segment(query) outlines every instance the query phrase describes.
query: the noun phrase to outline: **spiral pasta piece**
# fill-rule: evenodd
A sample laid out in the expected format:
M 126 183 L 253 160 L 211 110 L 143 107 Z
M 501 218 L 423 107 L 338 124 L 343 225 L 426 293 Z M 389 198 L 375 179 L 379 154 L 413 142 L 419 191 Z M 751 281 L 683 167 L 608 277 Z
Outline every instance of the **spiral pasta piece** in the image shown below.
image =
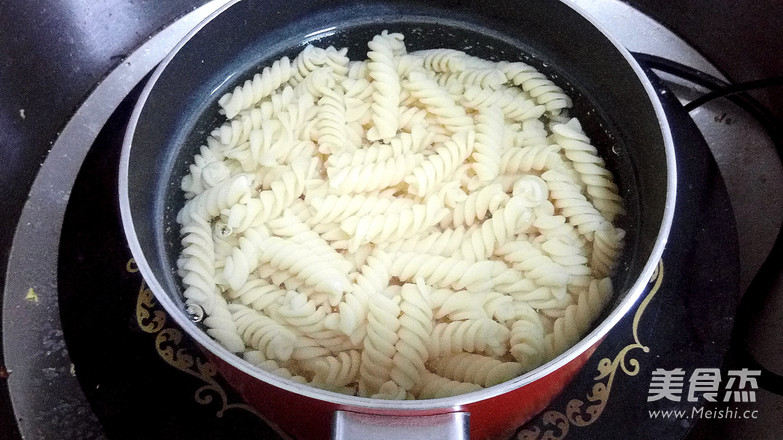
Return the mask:
M 411 54 L 422 58 L 424 68 L 431 71 L 443 73 L 454 72 L 459 72 L 465 70 L 467 62 L 467 56 L 464 52 L 452 49 L 429 49 L 414 52 Z
M 436 149 L 435 154 L 429 156 L 417 167 L 409 171 L 410 175 L 403 179 L 408 183 L 410 192 L 420 197 L 431 192 L 460 166 L 469 156 L 474 149 L 475 141 L 475 135 L 472 130 L 455 135 L 448 141 Z
M 378 392 L 383 383 L 391 379 L 391 371 L 394 366 L 393 358 L 396 352 L 395 345 L 399 338 L 398 332 L 400 325 L 399 319 L 400 309 L 399 303 L 381 293 L 377 293 L 369 298 L 369 306 L 367 334 L 364 340 L 360 369 L 359 386 L 359 394 L 365 396 L 370 396 Z
M 262 353 L 257 350 L 252 350 L 244 352 L 243 358 L 251 364 L 261 369 L 272 373 L 298 383 L 308 383 L 307 378 L 295 374 L 287 368 L 281 365 L 276 361 L 272 359 L 266 359 L 263 353 Z
M 540 171 L 557 168 L 561 161 L 558 153 L 561 148 L 556 145 L 538 145 L 511 149 L 502 154 L 500 161 L 500 169 L 503 174 L 521 172 Z
M 393 157 L 398 156 L 403 154 L 403 150 L 398 146 L 380 143 L 374 143 L 369 146 L 353 151 L 347 152 L 340 154 L 331 154 L 325 163 L 328 169 L 333 168 L 337 169 L 352 166 L 365 165 L 387 160 Z
M 459 353 L 437 358 L 432 362 L 434 372 L 446 378 L 460 382 L 474 383 L 483 387 L 489 387 L 509 380 L 519 375 L 524 371 L 522 365 L 516 362 L 505 362 L 483 355 L 472 353 Z
M 590 262 L 590 266 L 596 278 L 603 278 L 611 274 L 618 260 L 618 257 L 623 248 L 623 240 L 625 235 L 625 231 L 621 229 L 612 227 L 607 225 L 607 228 L 596 231 L 594 237 Z
M 233 147 L 226 152 L 227 157 L 239 163 L 242 170 L 248 173 L 252 172 L 260 164 L 268 166 L 274 164 L 274 159 L 270 151 L 279 143 L 290 144 L 290 139 L 284 137 L 283 127 L 279 120 L 265 120 L 260 122 L 258 127 L 251 129 L 248 133 L 246 141 Z
M 524 91 L 528 92 L 537 103 L 545 106 L 547 111 L 555 115 L 559 115 L 564 110 L 570 108 L 573 104 L 570 97 L 558 86 L 536 69 L 521 62 L 501 62 L 497 65 L 505 74 L 509 82 L 521 87 Z
M 238 289 L 227 289 L 227 298 L 237 303 L 245 305 L 250 307 L 257 311 L 261 312 L 270 305 L 285 297 L 287 291 L 263 278 L 256 278 L 249 280 Z
M 504 127 L 503 115 L 500 109 L 495 106 L 480 108 L 476 117 L 476 130 L 474 148 L 471 158 L 474 160 L 473 169 L 477 177 L 480 182 L 488 182 L 493 180 L 498 176 L 500 169 L 502 142 Z
M 317 121 L 319 152 L 326 154 L 334 154 L 343 151 L 346 145 L 347 134 L 346 117 L 346 108 L 344 96 L 341 89 L 336 89 L 332 88 L 324 92 L 322 97 L 318 101 L 318 112 Z
M 614 221 L 616 216 L 625 212 L 622 203 L 618 188 L 614 182 L 610 171 L 606 169 L 604 160 L 599 156 L 596 148 L 590 144 L 590 140 L 582 130 L 581 125 L 577 119 L 573 118 L 562 124 L 552 124 L 553 139 L 558 145 L 562 146 L 565 156 L 573 162 L 574 169 L 578 172 L 585 187 L 586 194 L 599 212 L 609 221 Z
M 177 221 L 181 224 L 185 224 L 195 220 L 195 218 L 211 219 L 218 216 L 222 210 L 240 203 L 246 202 L 250 197 L 250 179 L 244 175 L 240 175 L 226 180 L 217 186 L 206 190 L 187 202 L 177 215 Z
M 353 194 L 345 194 L 343 195 L 329 195 L 325 197 L 315 198 L 309 202 L 314 211 L 312 216 L 307 222 L 311 224 L 321 224 L 341 222 L 350 217 L 355 216 L 362 216 L 376 215 L 386 212 L 394 212 L 401 209 L 412 206 L 414 202 L 412 200 L 399 198 L 396 199 L 371 195 Z
M 366 260 L 349 291 L 347 292 L 339 306 L 339 328 L 355 342 L 360 341 L 366 334 L 366 324 L 370 297 L 376 292 L 380 291 L 389 284 L 391 276 L 388 269 L 391 259 L 385 251 L 374 251 Z
M 318 358 L 322 358 L 334 354 L 330 350 L 322 345 L 320 341 L 303 335 L 298 335 L 291 356 L 292 361 L 297 361 L 301 364 L 304 364 Z
M 410 91 L 411 95 L 421 103 L 427 111 L 435 116 L 438 123 L 444 126 L 449 133 L 454 133 L 468 129 L 472 126 L 472 119 L 466 113 L 463 107 L 459 106 L 445 89 L 441 88 L 434 79 L 428 77 L 426 73 L 418 71 L 409 73 L 408 80 L 402 83 L 403 87 Z
M 385 249 L 392 251 L 414 252 L 432 255 L 437 255 L 445 257 L 452 256 L 459 250 L 466 235 L 476 229 L 475 226 L 469 229 L 461 226 L 451 229 L 446 229 L 432 233 L 424 234 L 394 243 L 386 245 Z
M 512 197 L 506 206 L 495 212 L 492 218 L 484 221 L 480 226 L 465 237 L 460 249 L 460 257 L 467 261 L 480 261 L 489 258 L 499 246 L 512 239 L 517 235 L 526 231 L 533 224 L 533 216 L 532 211 L 524 206 L 517 197 Z
M 520 304 L 515 309 L 518 319 L 512 324 L 510 334 L 510 352 L 520 365 L 523 373 L 531 370 L 540 365 L 546 361 L 547 351 L 545 340 L 545 330 L 537 312 L 532 308 L 524 304 Z
M 457 226 L 461 225 L 470 226 L 492 214 L 502 207 L 510 198 L 499 183 L 493 183 L 469 194 L 464 193 L 464 199 L 458 203 L 454 203 L 451 210 L 441 223 L 441 226 Z
M 356 381 L 358 377 L 361 360 L 361 353 L 357 350 L 349 350 L 341 352 L 336 356 L 329 356 L 321 358 L 317 358 L 305 363 L 305 368 L 311 371 L 313 375 L 312 384 L 331 387 L 344 387 Z
M 401 86 L 400 79 L 395 66 L 395 46 L 401 46 L 403 38 L 401 34 L 389 34 L 385 32 L 380 35 L 376 35 L 368 44 L 370 50 L 367 55 L 370 60 L 368 64 L 368 74 L 372 80 L 373 93 L 372 97 L 373 101 L 371 108 L 374 125 L 368 130 L 367 135 L 368 140 L 373 141 L 383 139 L 390 139 L 397 133 Z
M 185 198 L 189 200 L 205 190 L 207 187 L 216 186 L 218 182 L 202 175 L 204 171 L 215 164 L 220 163 L 224 164 L 225 168 L 231 169 L 225 162 L 224 147 L 217 142 L 212 136 L 207 138 L 207 143 L 199 148 L 199 152 L 194 156 L 193 163 L 188 166 L 189 173 L 182 178 L 180 187 L 185 194 Z
M 284 270 L 300 278 L 303 283 L 329 295 L 331 305 L 336 305 L 345 291 L 349 288 L 350 284 L 346 274 L 332 264 L 324 264 L 323 260 L 310 252 L 308 247 L 279 237 L 273 236 L 250 229 L 240 241 L 240 247 L 234 249 L 231 255 L 227 257 L 223 273 L 223 277 L 231 288 L 237 289 L 245 283 L 249 274 L 261 264 L 266 264 L 277 269 Z
M 382 384 L 378 391 L 370 396 L 371 397 L 376 399 L 397 400 L 408 400 L 415 399 L 414 395 L 406 390 L 392 379 Z
M 446 213 L 442 201 L 437 198 L 429 198 L 425 204 L 416 204 L 389 214 L 381 214 L 373 216 L 351 217 L 342 222 L 341 229 L 351 236 L 348 252 L 353 252 L 361 245 L 366 244 L 400 240 L 414 236 L 438 224 Z
M 313 72 L 326 64 L 328 55 L 325 49 L 319 48 L 309 44 L 293 59 L 291 63 L 293 71 L 288 83 L 295 86 L 303 81 Z
M 381 162 L 343 168 L 329 175 L 331 188 L 340 194 L 364 192 L 387 188 L 400 183 L 414 168 L 421 158 L 420 154 L 406 152 L 401 155 L 393 157 Z
M 569 284 L 572 286 L 585 286 L 590 283 L 591 275 L 591 269 L 588 265 L 589 262 L 594 261 L 595 256 L 591 255 L 588 259 L 589 250 L 584 240 L 580 239 L 576 239 L 563 235 L 551 238 L 547 238 L 542 235 L 541 250 L 549 256 L 552 261 L 560 265 L 569 275 Z
M 466 67 L 463 71 L 446 73 L 439 78 L 439 83 L 442 85 L 456 82 L 464 86 L 475 86 L 492 89 L 498 89 L 507 81 L 504 73 L 492 65 L 485 67 L 478 67 L 476 68 Z M 464 91 L 464 87 L 460 87 L 455 90 L 456 94 L 460 94 Z
M 225 113 L 226 117 L 230 119 L 234 117 L 241 111 L 249 108 L 256 104 L 264 98 L 268 96 L 291 78 L 293 71 L 289 58 L 283 57 L 270 66 L 263 69 L 262 72 L 255 75 L 252 80 L 248 80 L 241 86 L 236 87 L 233 91 L 222 96 L 218 102 Z
M 287 216 L 285 212 L 282 216 L 268 222 L 267 225 L 272 233 L 280 237 L 287 238 L 293 242 L 309 248 L 313 254 L 328 262 L 340 270 L 347 272 L 354 267 L 345 257 L 334 249 L 326 240 L 300 220 L 297 216 L 289 214 Z
M 490 291 L 481 292 L 454 291 L 447 289 L 438 289 L 432 293 L 431 300 L 434 312 L 433 316 L 437 319 L 447 318 L 453 321 L 485 319 L 495 319 L 500 322 L 513 318 L 513 313 L 511 309 L 512 298 L 502 293 Z
M 603 309 L 610 298 L 612 289 L 611 281 L 608 277 L 600 280 L 593 280 L 588 288 L 582 289 L 578 295 L 577 303 L 567 307 L 564 315 L 555 321 L 553 332 L 545 336 L 549 357 L 553 358 L 574 345 L 587 330 Z
M 290 359 L 296 338 L 296 334 L 276 321 L 248 307 L 237 304 L 231 304 L 228 308 L 237 327 L 237 331 L 241 336 L 247 346 L 262 352 L 267 359 L 283 361 Z
M 487 290 L 491 287 L 494 277 L 506 269 L 504 263 L 488 260 L 472 263 L 461 259 L 428 255 L 411 252 L 399 252 L 393 260 L 389 269 L 390 273 L 401 280 L 412 282 L 421 277 L 427 284 L 442 287 L 452 287 L 459 290 L 478 291 Z
M 606 221 L 597 210 L 586 198 L 582 193 L 579 185 L 574 182 L 566 175 L 556 170 L 550 170 L 543 173 L 541 177 L 547 182 L 554 205 L 568 220 L 572 224 L 580 231 L 578 232 L 591 240 L 593 233 L 601 228 Z
M 417 393 L 418 398 L 423 399 L 432 399 L 443 398 L 463 394 L 482 389 L 480 385 L 470 383 L 455 381 L 444 377 L 437 374 L 429 372 L 425 374 L 423 381 L 425 385 Z
M 430 360 L 441 356 L 463 352 L 484 352 L 490 355 L 501 356 L 508 351 L 509 331 L 505 326 L 490 319 L 479 319 L 475 320 L 455 321 L 445 323 L 439 323 L 434 326 L 429 345 Z
M 295 329 L 301 334 L 305 334 L 314 339 L 323 339 L 324 335 L 319 333 L 326 331 L 325 318 L 329 311 L 324 307 L 319 307 L 305 295 L 299 292 L 293 291 L 289 291 L 285 297 L 281 306 L 277 311 L 278 314 L 286 324 Z M 330 332 L 326 332 L 327 336 L 333 336 Z M 321 336 L 320 338 L 315 335 Z
M 242 231 L 258 225 L 271 218 L 279 216 L 287 206 L 291 205 L 295 200 L 303 194 L 307 181 L 315 174 L 316 158 L 311 161 L 304 160 L 293 163 L 290 169 L 280 175 L 278 179 L 272 182 L 269 190 L 260 192 L 257 196 L 243 201 L 238 200 L 232 205 L 219 207 L 225 214 L 229 225 L 236 231 Z
M 197 217 L 190 223 L 184 226 L 181 230 L 182 235 L 181 242 L 183 249 L 177 262 L 179 272 L 182 277 L 185 288 L 184 292 L 186 299 L 202 306 L 212 299 L 216 284 L 214 264 L 215 256 L 213 235 L 209 224 L 206 220 Z
M 254 109 L 249 111 L 241 112 L 232 119 L 228 120 L 212 132 L 212 136 L 220 142 L 224 149 L 228 149 L 243 144 L 249 140 L 249 136 L 251 131 L 259 129 L 263 121 L 270 119 L 264 118 L 260 109 Z
M 557 287 L 564 287 L 568 282 L 570 277 L 568 272 L 560 265 L 556 263 L 546 254 L 529 241 L 525 241 L 519 240 L 506 243 L 499 247 L 496 252 L 501 256 L 515 268 L 523 272 L 525 278 L 533 280 L 538 286 Z
M 400 290 L 400 315 L 399 319 L 400 327 L 398 332 L 399 338 L 395 344 L 396 352 L 392 358 L 393 364 L 390 373 L 390 378 L 408 392 L 421 384 L 423 375 L 426 371 L 425 363 L 429 357 L 427 342 L 433 330 L 433 321 L 432 308 L 430 304 L 430 288 L 421 282 L 416 284 L 404 284 Z
M 469 108 L 478 109 L 491 106 L 497 106 L 502 111 L 504 118 L 520 122 L 531 120 L 536 120 L 545 113 L 545 106 L 536 104 L 530 96 L 519 90 L 512 88 L 495 89 L 476 85 L 469 85 L 465 87 L 462 99 L 465 105 Z

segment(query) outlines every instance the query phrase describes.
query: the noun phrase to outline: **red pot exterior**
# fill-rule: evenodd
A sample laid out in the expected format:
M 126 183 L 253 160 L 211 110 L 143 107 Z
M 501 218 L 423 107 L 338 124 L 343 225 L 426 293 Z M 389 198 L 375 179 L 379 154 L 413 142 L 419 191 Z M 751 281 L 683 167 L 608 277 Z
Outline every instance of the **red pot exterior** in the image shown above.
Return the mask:
M 307 440 L 323 440 L 331 438 L 332 424 L 335 412 L 341 410 L 368 414 L 402 416 L 420 416 L 462 411 L 470 413 L 470 435 L 472 440 L 494 439 L 509 435 L 519 427 L 542 411 L 571 381 L 597 347 L 598 342 L 564 365 L 538 380 L 488 399 L 465 404 L 425 410 L 392 410 L 343 405 L 301 395 L 254 378 L 213 354 L 207 353 L 211 361 L 216 364 L 224 378 L 235 388 L 248 404 L 255 408 L 271 425 L 292 438 Z

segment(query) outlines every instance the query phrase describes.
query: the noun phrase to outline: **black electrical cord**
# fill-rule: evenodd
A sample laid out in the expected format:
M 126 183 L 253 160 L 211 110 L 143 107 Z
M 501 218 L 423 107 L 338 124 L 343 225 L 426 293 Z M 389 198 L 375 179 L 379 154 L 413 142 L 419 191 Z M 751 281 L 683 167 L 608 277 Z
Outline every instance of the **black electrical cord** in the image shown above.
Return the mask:
M 707 73 L 678 62 L 662 57 L 650 54 L 634 52 L 633 56 L 639 63 L 649 68 L 671 74 L 687 80 L 693 83 L 712 90 L 730 85 L 729 83 Z
M 745 82 L 734 84 L 711 91 L 692 101 L 685 105 L 684 109 L 689 112 L 701 106 L 706 103 L 715 99 L 747 91 L 778 86 L 783 86 L 783 76 L 774 77 L 757 80 L 753 80 Z
M 669 59 L 654 55 L 639 52 L 633 54 L 639 63 L 654 70 L 661 71 L 684 79 L 711 91 L 711 93 L 732 86 L 731 84 L 719 78 L 702 71 Z M 783 162 L 783 128 L 780 120 L 774 116 L 762 105 L 756 100 L 746 94 L 729 94 L 724 97 L 747 112 L 752 117 L 758 121 L 767 132 L 776 146 L 778 155 Z M 689 102 L 690 106 L 696 105 Z M 707 102 L 703 101 L 699 106 Z M 688 111 L 694 110 L 697 106 Z
M 725 97 L 747 112 L 759 122 L 769 135 L 775 147 L 779 159 L 783 164 L 783 124 L 763 106 L 744 92 L 756 89 L 779 86 L 783 86 L 783 76 L 732 84 L 726 82 L 705 72 L 665 58 L 643 53 L 633 53 L 634 57 L 644 66 L 676 76 L 710 90 L 709 92 L 683 106 L 686 111 L 690 112 L 715 99 Z M 772 248 L 759 270 L 752 280 L 738 307 L 737 317 L 749 317 L 763 306 L 768 294 L 774 289 L 783 287 L 783 274 L 779 263 L 783 260 L 783 226 L 781 226 Z M 783 396 L 783 375 L 777 374 L 762 366 L 750 352 L 747 342 L 750 336 L 750 322 L 748 320 L 735 327 L 732 337 L 732 344 L 748 368 L 761 371 L 759 385 L 766 390 Z

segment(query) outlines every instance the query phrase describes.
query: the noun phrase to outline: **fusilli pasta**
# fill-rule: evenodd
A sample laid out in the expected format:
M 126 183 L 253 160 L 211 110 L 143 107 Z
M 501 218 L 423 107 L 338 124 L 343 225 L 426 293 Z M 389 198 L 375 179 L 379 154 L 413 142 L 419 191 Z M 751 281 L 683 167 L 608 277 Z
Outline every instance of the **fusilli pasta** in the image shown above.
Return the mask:
M 423 399 L 444 397 L 492 387 L 533 369 L 563 352 L 585 334 L 612 296 L 611 275 L 623 248 L 624 232 L 614 222 L 626 212 L 611 172 L 577 119 L 568 114 L 573 104 L 562 88 L 533 67 L 518 61 L 492 62 L 449 48 L 408 52 L 403 34 L 384 31 L 367 43 L 367 60 L 349 60 L 346 49 L 308 45 L 294 58 L 280 58 L 218 99 L 217 106 L 225 118 L 205 138 L 180 185 L 186 205 L 178 212 L 182 249 L 177 265 L 186 302 L 204 308 L 206 333 L 259 369 L 330 391 L 384 399 Z

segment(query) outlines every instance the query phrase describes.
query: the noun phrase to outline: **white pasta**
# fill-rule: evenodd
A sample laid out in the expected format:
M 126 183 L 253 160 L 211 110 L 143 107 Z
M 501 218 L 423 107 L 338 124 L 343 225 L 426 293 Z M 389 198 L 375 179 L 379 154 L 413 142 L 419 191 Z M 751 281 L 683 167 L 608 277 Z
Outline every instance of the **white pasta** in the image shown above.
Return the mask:
M 618 189 L 612 178 L 611 172 L 607 170 L 603 159 L 598 156 L 596 148 L 590 144 L 590 140 L 584 133 L 578 120 L 573 117 L 569 122 L 562 124 L 552 124 L 553 139 L 558 145 L 562 146 L 565 156 L 573 162 L 573 167 L 579 174 L 581 179 L 585 186 L 585 192 L 600 213 L 611 222 L 616 216 L 623 213 L 622 201 L 618 193 Z
M 433 329 L 433 333 L 429 343 L 429 350 L 430 358 L 435 358 L 439 356 L 464 352 L 485 352 L 490 355 L 501 356 L 508 351 L 509 329 L 503 325 L 491 319 L 478 319 L 474 320 L 455 321 L 437 324 Z
M 329 154 L 335 154 L 343 151 L 347 143 L 346 108 L 345 98 L 341 89 L 328 89 L 318 101 L 317 123 L 319 150 L 320 153 Z
M 401 34 L 389 34 L 385 32 L 380 35 L 376 35 L 368 44 L 370 50 L 367 55 L 370 60 L 368 64 L 368 74 L 372 80 L 373 89 L 372 118 L 374 125 L 367 132 L 367 138 L 371 141 L 383 139 L 387 140 L 392 138 L 398 130 L 398 121 L 400 98 L 400 79 L 395 64 L 395 45 L 398 53 L 404 52 L 404 46 L 400 49 L 403 38 Z
M 556 170 L 549 170 L 542 174 L 542 177 L 547 183 L 554 206 L 559 209 L 572 225 L 577 228 L 581 234 L 592 240 L 592 236 L 595 231 L 601 229 L 603 225 L 606 221 L 593 204 L 588 201 L 582 191 L 581 187 L 567 175 Z
M 452 380 L 428 371 L 423 378 L 424 386 L 418 390 L 418 397 L 422 399 L 429 399 L 442 398 L 466 393 L 482 389 L 481 385 Z
M 541 364 L 546 360 L 547 353 L 545 343 L 545 331 L 541 320 L 535 310 L 531 307 L 525 304 L 521 304 L 515 308 L 517 320 L 511 325 L 510 340 L 510 351 L 512 355 L 519 363 L 524 371 L 529 371 Z
M 512 197 L 505 206 L 494 213 L 492 218 L 485 221 L 465 237 L 460 250 L 460 257 L 466 261 L 480 261 L 485 260 L 491 256 L 499 246 L 512 239 L 516 236 L 525 232 L 533 223 L 532 211 L 523 205 L 518 197 Z
M 553 333 L 546 335 L 545 339 L 549 352 L 549 357 L 553 357 L 574 345 L 583 334 L 588 330 L 591 323 L 603 309 L 610 297 L 612 288 L 611 281 L 608 277 L 600 280 L 593 280 L 588 287 L 581 290 L 578 295 L 577 303 L 567 306 L 564 315 L 555 321 Z
M 447 289 L 438 289 L 432 293 L 431 299 L 435 318 L 440 319 L 447 318 L 453 321 L 476 319 L 495 319 L 500 322 L 513 318 L 513 313 L 511 309 L 512 297 L 498 292 L 478 292 L 454 291 Z
M 559 115 L 563 110 L 571 107 L 572 103 L 571 99 L 560 87 L 556 85 L 542 73 L 531 67 L 520 62 L 510 63 L 500 62 L 499 67 L 506 75 L 507 79 L 515 85 L 519 86 L 533 97 L 537 103 L 545 106 L 547 111 L 555 115 Z
M 425 204 L 416 204 L 388 214 L 380 214 L 372 216 L 352 216 L 342 222 L 341 229 L 351 236 L 351 245 L 347 250 L 352 253 L 361 245 L 371 243 L 381 243 L 391 241 L 397 241 L 417 235 L 430 229 L 441 221 L 446 212 L 442 201 L 435 197 L 431 197 Z
M 491 357 L 472 353 L 460 353 L 442 357 L 433 362 L 433 368 L 434 372 L 454 381 L 473 383 L 485 387 L 492 386 L 514 378 L 523 372 L 523 366 L 516 362 L 504 362 Z
M 409 74 L 407 81 L 403 82 L 402 86 L 410 91 L 412 97 L 417 98 L 427 111 L 432 114 L 438 123 L 443 125 L 447 132 L 452 133 L 467 129 L 472 126 L 472 119 L 467 114 L 464 108 L 458 105 L 447 91 L 439 86 L 435 80 L 429 77 L 426 73 L 419 71 L 414 71 Z
M 399 339 L 395 345 L 396 352 L 392 360 L 393 364 L 390 374 L 392 380 L 405 390 L 410 390 L 421 385 L 423 376 L 426 371 L 425 362 L 430 358 L 427 343 L 433 331 L 433 321 L 432 308 L 430 302 L 431 289 L 422 282 L 415 284 L 404 284 L 400 290 L 400 296 Z
M 283 361 L 289 360 L 293 352 L 294 344 L 297 338 L 295 333 L 284 325 L 260 313 L 239 304 L 232 304 L 228 308 L 237 327 L 237 333 L 241 335 L 247 346 L 259 351 L 268 359 Z
M 255 75 L 252 80 L 247 80 L 243 86 L 235 88 L 233 92 L 225 95 L 220 99 L 219 103 L 225 112 L 227 118 L 232 118 L 242 110 L 249 108 L 257 103 L 270 94 L 290 79 L 293 72 L 290 61 L 286 56 L 274 62 L 270 67 L 264 68 L 263 72 Z
M 305 363 L 305 368 L 312 371 L 313 377 L 312 384 L 328 385 L 334 387 L 343 387 L 356 381 L 359 372 L 360 360 L 360 352 L 357 350 L 342 351 L 336 356 L 329 356 L 322 358 L 317 358 Z
M 508 88 L 496 90 L 491 88 L 484 88 L 474 85 L 466 87 L 462 97 L 462 101 L 466 107 L 477 109 L 489 106 L 498 107 L 502 112 L 505 118 L 520 122 L 530 120 L 536 120 L 544 114 L 545 110 L 545 106 L 541 105 L 537 105 L 529 95 L 517 89 Z
M 520 62 L 492 62 L 448 47 L 408 53 L 403 34 L 384 31 L 369 40 L 366 60 L 349 60 L 346 49 L 308 45 L 295 57 L 278 59 L 218 99 L 219 113 L 227 118 L 208 132 L 180 185 L 186 205 L 178 212 L 182 249 L 177 265 L 186 304 L 200 305 L 206 313 L 202 326 L 216 341 L 262 370 L 328 391 L 382 399 L 424 399 L 445 397 L 492 387 L 538 367 L 574 345 L 588 330 L 612 296 L 611 277 L 624 246 L 625 231 L 614 223 L 626 212 L 611 172 L 579 122 L 568 113 L 573 104 L 562 88 L 530 65 Z
M 476 139 L 472 156 L 474 162 L 473 169 L 479 182 L 489 182 L 494 180 L 498 176 L 499 172 L 501 157 L 502 140 L 504 131 L 504 117 L 499 107 L 494 106 L 480 108 L 476 116 Z
M 447 226 L 452 225 L 457 226 L 462 225 L 471 226 L 477 221 L 482 220 L 496 211 L 508 201 L 509 196 L 503 189 L 501 183 L 493 183 L 485 186 L 479 190 L 471 192 L 470 194 L 461 191 L 462 199 L 452 205 L 447 217 L 441 222 L 441 226 Z
M 447 177 L 453 174 L 457 169 L 469 156 L 474 147 L 475 133 L 472 130 L 455 134 L 452 138 L 436 149 L 434 154 L 430 155 L 427 159 L 421 162 L 419 166 L 410 170 L 408 176 L 404 178 L 412 193 L 420 197 L 435 190 L 438 185 L 445 181 Z
M 399 300 L 391 299 L 378 291 L 369 298 L 369 306 L 367 334 L 364 340 L 358 388 L 359 395 L 370 396 L 378 392 L 382 384 L 391 378 L 391 371 L 394 365 L 393 357 L 396 353 L 395 345 L 399 338 L 398 331 L 400 327 L 399 315 L 400 313 Z

